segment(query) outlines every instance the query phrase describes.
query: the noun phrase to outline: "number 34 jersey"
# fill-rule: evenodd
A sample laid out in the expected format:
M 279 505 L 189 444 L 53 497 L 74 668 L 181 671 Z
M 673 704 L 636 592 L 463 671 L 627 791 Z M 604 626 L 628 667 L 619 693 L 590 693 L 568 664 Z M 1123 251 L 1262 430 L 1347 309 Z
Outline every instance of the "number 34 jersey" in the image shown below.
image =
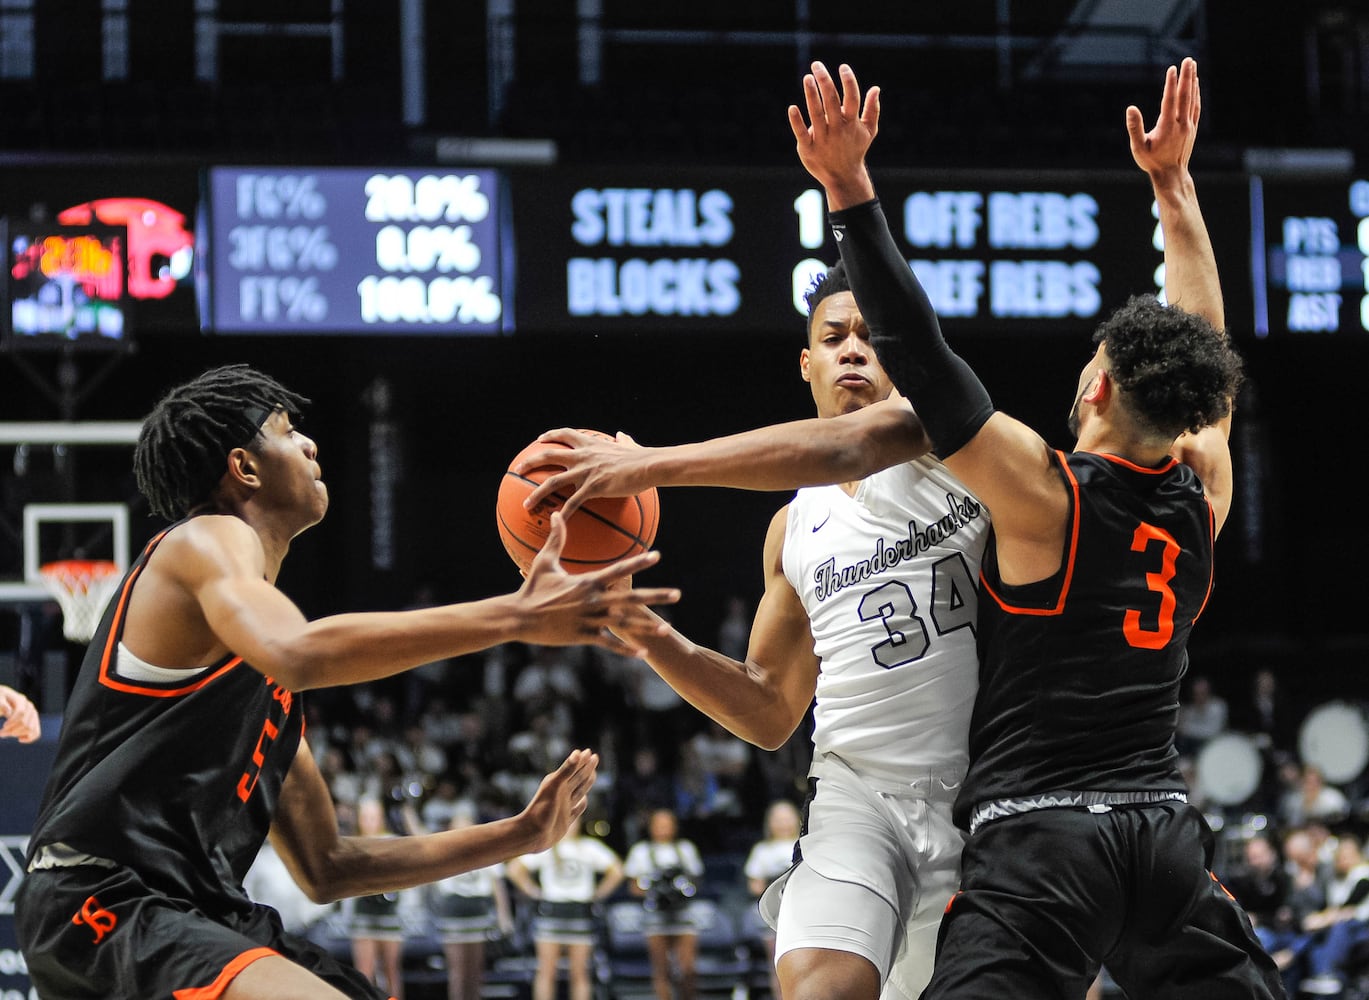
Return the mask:
M 976 631 L 979 568 L 989 529 L 989 511 L 935 459 L 925 458 L 889 468 L 863 480 L 852 498 L 839 485 L 799 489 L 790 505 L 782 558 L 783 572 L 806 608 L 820 665 L 814 714 L 814 752 L 836 754 L 859 772 L 903 782 L 929 774 L 957 782 L 967 769 L 969 725 L 978 682 Z

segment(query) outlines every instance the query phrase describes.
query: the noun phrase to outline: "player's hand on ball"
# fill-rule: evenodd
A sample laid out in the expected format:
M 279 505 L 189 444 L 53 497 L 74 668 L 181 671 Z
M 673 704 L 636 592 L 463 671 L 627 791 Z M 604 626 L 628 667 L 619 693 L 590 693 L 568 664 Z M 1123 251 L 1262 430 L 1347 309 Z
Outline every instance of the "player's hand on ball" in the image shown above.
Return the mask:
M 586 573 L 570 574 L 561 566 L 560 557 L 566 534 L 565 518 L 559 510 L 551 515 L 550 535 L 533 562 L 518 595 L 526 615 L 524 641 L 548 645 L 594 644 L 628 655 L 641 655 L 643 649 L 608 630 L 621 629 L 626 635 L 663 634 L 670 626 L 644 611 L 645 606 L 677 603 L 681 594 L 677 588 L 626 588 L 621 582 L 659 562 L 660 554 L 654 550 L 628 557 L 606 568 Z
M 524 500 L 524 506 L 530 510 L 552 495 L 569 495 L 561 509 L 568 518 L 584 502 L 594 497 L 626 497 L 636 495 L 654 485 L 647 477 L 642 461 L 647 451 L 624 432 L 618 431 L 614 440 L 608 440 L 570 428 L 560 428 L 540 435 L 536 443 L 543 446 L 529 452 L 515 470 L 521 473 L 544 466 L 561 466 L 564 470 L 550 475 Z

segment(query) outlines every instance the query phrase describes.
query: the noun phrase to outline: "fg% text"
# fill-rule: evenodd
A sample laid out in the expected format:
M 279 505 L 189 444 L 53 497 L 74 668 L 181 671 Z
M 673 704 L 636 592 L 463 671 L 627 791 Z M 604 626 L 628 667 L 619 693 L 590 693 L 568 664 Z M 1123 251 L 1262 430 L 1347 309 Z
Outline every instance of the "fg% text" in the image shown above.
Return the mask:
M 303 278 L 291 275 L 281 276 L 243 276 L 239 281 L 239 311 L 243 320 L 251 321 L 319 323 L 327 317 L 328 302 L 314 277 Z
M 294 219 L 315 220 L 321 218 L 327 210 L 327 199 L 317 186 L 317 177 L 309 174 L 243 174 L 236 179 L 236 212 L 239 219 Z
M 330 240 L 329 227 L 300 225 L 290 226 L 238 225 L 230 231 L 229 265 L 237 271 L 259 271 L 332 270 L 338 262 L 338 250 Z

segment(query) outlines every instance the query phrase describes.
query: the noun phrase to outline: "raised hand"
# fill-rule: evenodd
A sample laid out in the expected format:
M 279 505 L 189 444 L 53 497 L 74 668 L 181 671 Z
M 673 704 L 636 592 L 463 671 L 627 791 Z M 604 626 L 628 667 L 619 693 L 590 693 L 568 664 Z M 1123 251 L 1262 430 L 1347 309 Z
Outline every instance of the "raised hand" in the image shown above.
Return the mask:
M 629 435 L 620 431 L 613 442 L 569 428 L 561 428 L 539 435 L 538 442 L 545 446 L 531 451 L 513 470 L 521 475 L 543 466 L 561 466 L 564 471 L 550 475 L 525 498 L 524 507 L 530 510 L 552 495 L 568 495 L 560 510 L 567 518 L 587 500 L 593 497 L 618 497 L 631 496 L 656 484 L 648 481 L 646 470 L 638 460 L 646 453 Z
M 544 778 L 522 813 L 540 830 L 539 840 L 530 853 L 548 849 L 564 837 L 573 821 L 585 812 L 588 792 L 593 785 L 597 774 L 598 755 L 586 749 L 576 749 L 571 752 L 559 768 Z
M 880 110 L 878 86 L 869 88 L 862 107 L 860 92 L 854 73 L 847 64 L 840 65 L 841 91 L 823 63 L 815 62 L 803 81 L 807 119 L 795 104 L 787 109 L 800 160 L 811 175 L 823 185 L 828 195 L 829 208 L 836 210 L 873 199 L 874 193 L 865 165 L 865 156 L 877 133 Z
M 666 634 L 670 626 L 645 611 L 647 606 L 677 603 L 681 593 L 675 588 L 631 588 L 628 584 L 632 575 L 658 563 L 661 554 L 655 550 L 627 558 L 602 569 L 582 574 L 569 574 L 559 562 L 566 535 L 564 515 L 559 511 L 552 513 L 548 539 L 533 562 L 517 595 L 527 619 L 520 635 L 523 641 L 547 645 L 595 644 L 628 656 L 641 656 L 643 649 L 620 636 Z
M 1159 115 L 1153 128 L 1146 132 L 1142 112 L 1134 105 L 1127 107 L 1125 120 L 1132 154 L 1138 166 L 1152 176 L 1170 171 L 1186 171 L 1196 137 L 1201 108 L 1200 91 L 1195 59 L 1184 58 L 1178 70 L 1172 66 L 1167 70 Z

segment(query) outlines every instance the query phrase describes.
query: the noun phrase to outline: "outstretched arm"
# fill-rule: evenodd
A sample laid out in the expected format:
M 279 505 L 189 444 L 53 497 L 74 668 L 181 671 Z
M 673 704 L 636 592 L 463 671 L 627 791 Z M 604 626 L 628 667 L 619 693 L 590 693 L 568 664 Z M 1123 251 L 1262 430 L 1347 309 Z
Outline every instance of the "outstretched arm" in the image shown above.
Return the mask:
M 542 447 L 531 451 L 515 471 L 523 474 L 546 465 L 564 469 L 547 477 L 524 501 L 530 509 L 552 495 L 568 496 L 561 510 L 566 517 L 592 496 L 628 496 L 652 486 L 718 486 L 761 491 L 784 490 L 860 479 L 886 467 L 922 456 L 931 448 L 922 424 L 905 400 L 895 397 L 834 418 L 813 418 L 769 426 L 695 443 L 667 447 L 643 448 L 621 431 L 613 442 L 565 428 L 541 434 Z
M 1220 337 L 1225 335 L 1224 305 L 1215 256 L 1200 208 L 1189 164 L 1199 122 L 1201 103 L 1196 61 L 1187 57 L 1178 68 L 1168 68 L 1159 113 L 1154 128 L 1145 131 L 1142 113 L 1135 105 L 1126 109 L 1126 125 L 1134 160 L 1151 179 L 1164 240 L 1166 296 L 1169 304 L 1206 318 Z M 1196 433 L 1186 433 L 1177 440 L 1174 455 L 1195 469 L 1213 506 L 1217 529 L 1223 526 L 1232 503 L 1233 477 L 1229 441 L 1231 415 Z
M 764 544 L 765 589 L 754 619 L 744 662 L 698 645 L 674 629 L 645 639 L 645 661 L 684 699 L 738 737 L 767 750 L 775 750 L 790 737 L 808 711 L 815 692 L 819 665 L 813 647 L 810 623 L 799 597 L 783 574 L 782 559 L 788 508 L 782 508 L 773 518 Z
M 623 582 L 659 561 L 658 553 L 644 553 L 591 573 L 570 576 L 557 562 L 565 535 L 564 518 L 554 514 L 549 539 L 518 592 L 483 600 L 408 611 L 340 614 L 311 621 L 279 590 L 266 580 L 264 555 L 257 533 L 237 517 L 203 516 L 172 531 L 152 564 L 196 603 L 221 645 L 294 691 L 380 679 L 424 663 L 482 649 L 511 640 L 553 645 L 598 644 L 626 653 L 639 648 L 607 631 L 609 625 L 629 636 L 634 624 L 654 628 L 637 610 L 642 605 L 675 602 L 679 592 L 662 588 L 631 588 Z M 145 627 L 136 638 L 153 645 L 158 639 Z M 162 662 L 182 662 L 185 658 L 163 655 Z M 159 659 L 156 650 L 140 654 Z
M 307 744 L 303 741 L 285 783 L 271 833 L 272 841 L 298 885 L 316 902 L 409 888 L 548 848 L 564 836 L 572 821 L 584 813 L 589 789 L 595 780 L 598 756 L 587 750 L 573 750 L 559 769 L 544 778 L 529 804 L 516 816 L 474 826 L 411 837 L 389 838 L 340 836 L 331 797 Z

